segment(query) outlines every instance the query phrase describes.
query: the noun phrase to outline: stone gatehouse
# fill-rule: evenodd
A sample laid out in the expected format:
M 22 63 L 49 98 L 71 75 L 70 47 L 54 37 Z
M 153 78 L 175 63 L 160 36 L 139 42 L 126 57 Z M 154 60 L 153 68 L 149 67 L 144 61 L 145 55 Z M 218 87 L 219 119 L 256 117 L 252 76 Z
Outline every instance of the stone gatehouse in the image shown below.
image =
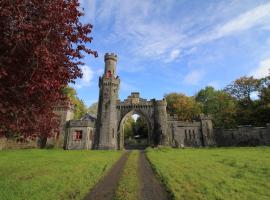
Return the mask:
M 120 79 L 116 74 L 117 55 L 108 53 L 104 55 L 105 66 L 104 73 L 99 79 L 99 97 L 97 121 L 89 123 L 89 120 L 71 120 L 66 125 L 65 149 L 124 149 L 124 122 L 126 118 L 134 114 L 138 114 L 145 119 L 148 129 L 148 146 L 154 146 L 161 145 L 178 147 L 181 146 L 214 146 L 215 144 L 213 133 L 212 121 L 209 117 L 202 115 L 196 121 L 186 122 L 181 121 L 175 116 L 168 116 L 166 109 L 167 103 L 165 99 L 159 100 L 154 99 L 148 100 L 140 97 L 139 92 L 132 92 L 130 96 L 123 101 L 119 100 Z M 89 131 L 92 131 L 92 135 L 89 137 Z
M 49 146 L 62 147 L 65 149 L 124 149 L 124 123 L 127 118 L 134 114 L 138 114 L 145 119 L 148 129 L 148 145 L 153 146 L 162 145 L 176 147 L 190 146 L 191 147 L 214 146 L 233 146 L 270 145 L 270 125 L 263 127 L 242 126 L 235 129 L 230 129 L 226 130 L 220 129 L 213 129 L 211 117 L 204 115 L 198 116 L 196 120 L 190 121 L 181 121 L 175 116 L 168 115 L 166 110 L 167 104 L 166 99 L 158 100 L 154 99 L 148 100 L 140 97 L 139 92 L 133 92 L 123 101 L 119 100 L 120 79 L 116 74 L 117 55 L 108 53 L 104 55 L 105 66 L 104 73 L 99 79 L 99 93 L 98 112 L 97 117 L 88 114 L 79 120 L 74 120 L 74 107 L 72 104 L 55 106 L 54 112 L 60 117 L 60 125 L 59 130 L 55 131 L 52 137 L 48 139 L 47 143 Z M 35 142 L 29 142 L 25 144 L 19 144 L 7 138 L 0 138 L 0 149 L 11 148 L 25 148 L 37 146 Z
M 74 120 L 74 106 L 69 104 L 56 106 L 54 111 L 60 118 L 60 128 L 54 133 L 53 137 L 48 139 L 47 143 L 49 146 L 62 147 L 65 149 L 124 149 L 124 123 L 127 118 L 134 114 L 139 114 L 146 122 L 148 129 L 148 145 L 153 146 L 162 145 L 176 147 L 188 146 L 192 147 L 213 146 L 239 146 L 262 145 L 270 145 L 270 126 L 268 123 L 266 127 L 259 127 L 243 126 L 236 129 L 230 129 L 226 130 L 220 129 L 213 129 L 211 117 L 202 114 L 192 121 L 180 121 L 177 116 L 172 116 L 168 115 L 166 109 L 167 103 L 165 99 L 159 100 L 154 99 L 148 100 L 140 97 L 139 92 L 133 92 L 123 101 L 119 100 L 120 79 L 116 74 L 117 55 L 107 53 L 104 57 L 105 64 L 104 73 L 99 79 L 99 93 L 98 112 L 97 117 L 86 114 L 81 120 Z M 5 138 L 0 138 L 0 149 L 8 148 L 11 146 L 17 148 L 18 144 Z M 32 142 L 25 144 L 19 144 L 19 146 L 32 147 Z

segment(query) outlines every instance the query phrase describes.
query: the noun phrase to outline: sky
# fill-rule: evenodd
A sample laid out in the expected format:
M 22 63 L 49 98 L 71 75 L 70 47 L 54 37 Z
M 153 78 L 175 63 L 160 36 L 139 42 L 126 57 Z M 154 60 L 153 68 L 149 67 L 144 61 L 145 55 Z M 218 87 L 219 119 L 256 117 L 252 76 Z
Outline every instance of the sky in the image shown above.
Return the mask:
M 77 80 L 75 85 L 70 85 L 76 88 L 78 95 L 88 106 L 97 101 L 99 93 L 98 80 L 104 70 L 104 54 L 108 52 L 118 54 L 117 73 L 121 80 L 119 98 L 124 101 L 131 92 L 138 91 L 143 99 L 162 99 L 164 95 L 173 92 L 180 92 L 190 96 L 194 95 L 201 89 L 207 86 L 212 86 L 219 90 L 241 76 L 252 76 L 259 78 L 266 76 L 270 67 L 270 0 L 159 0 L 80 0 L 81 6 L 84 10 L 85 15 L 80 19 L 84 23 L 89 23 L 94 26 L 92 34 L 93 42 L 86 46 L 98 52 L 100 57 L 96 58 L 87 54 L 82 61 L 86 64 L 81 67 L 83 74 L 83 78 Z

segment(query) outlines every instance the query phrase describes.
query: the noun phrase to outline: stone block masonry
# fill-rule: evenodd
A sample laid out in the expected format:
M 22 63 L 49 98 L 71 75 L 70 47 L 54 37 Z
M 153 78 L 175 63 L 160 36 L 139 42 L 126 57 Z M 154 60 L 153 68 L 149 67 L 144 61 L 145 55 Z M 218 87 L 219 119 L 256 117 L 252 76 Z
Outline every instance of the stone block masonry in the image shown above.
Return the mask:
M 243 126 L 239 126 L 235 129 L 214 129 L 214 134 L 217 146 L 256 146 L 265 145 L 269 146 L 270 144 L 270 124 L 268 124 L 264 127 Z

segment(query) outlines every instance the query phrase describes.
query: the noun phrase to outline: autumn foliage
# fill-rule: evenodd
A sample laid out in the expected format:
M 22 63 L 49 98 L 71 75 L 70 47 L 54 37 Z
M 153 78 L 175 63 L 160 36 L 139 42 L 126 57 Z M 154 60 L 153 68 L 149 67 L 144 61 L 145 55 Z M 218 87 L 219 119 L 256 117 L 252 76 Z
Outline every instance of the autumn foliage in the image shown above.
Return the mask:
M 64 87 L 70 82 L 74 82 L 75 79 L 82 76 L 79 66 L 82 64 L 79 60 L 83 57 L 83 53 L 91 54 L 97 57 L 97 53 L 84 45 L 93 41 L 89 35 L 92 30 L 92 25 L 88 24 L 84 25 L 79 21 L 79 17 L 83 15 L 79 8 L 78 0 L 34 0 L 30 1 L 20 0 L 2 0 L 0 3 L 0 133 L 5 135 L 14 134 L 24 138 L 37 136 L 46 137 L 50 135 L 52 129 L 57 127 L 57 122 L 53 116 L 53 106 L 64 98 L 61 92 Z

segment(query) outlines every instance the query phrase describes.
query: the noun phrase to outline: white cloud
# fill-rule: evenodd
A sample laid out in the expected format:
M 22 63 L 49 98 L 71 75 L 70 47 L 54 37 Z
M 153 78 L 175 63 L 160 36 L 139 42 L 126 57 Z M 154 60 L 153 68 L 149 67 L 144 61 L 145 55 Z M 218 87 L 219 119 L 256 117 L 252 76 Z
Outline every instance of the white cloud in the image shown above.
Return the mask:
M 169 56 L 166 60 L 165 58 L 165 62 L 171 62 L 178 58 L 179 58 L 180 54 L 180 50 L 179 49 L 175 49 L 171 51 Z
M 204 72 L 201 70 L 193 70 L 187 74 L 184 78 L 183 82 L 188 85 L 197 85 L 201 79 L 204 75 Z
M 250 72 L 250 76 L 254 76 L 256 78 L 262 78 L 268 76 L 270 72 L 269 69 L 270 71 L 270 58 L 266 59 L 265 59 L 261 61 L 258 67 Z
M 82 78 L 77 80 L 75 86 L 77 88 L 87 87 L 91 86 L 91 82 L 93 79 L 94 73 L 92 69 L 88 66 L 85 65 L 81 67 L 82 72 L 83 76 Z
M 245 12 L 221 25 L 217 25 L 217 27 L 208 33 L 203 35 L 203 36 L 197 38 L 190 43 L 194 44 L 198 44 L 207 42 L 227 36 L 247 30 L 256 26 L 262 26 L 263 29 L 268 23 L 269 26 L 270 18 L 270 3 L 266 3 Z
M 101 27 L 99 28 L 110 32 L 109 34 L 102 38 L 104 42 L 119 44 L 126 44 L 127 50 L 135 55 L 139 58 L 147 58 L 163 60 L 165 62 L 169 62 L 173 61 L 181 56 L 185 56 L 189 49 L 196 49 L 196 46 L 204 44 L 223 37 L 228 36 L 256 27 L 262 28 L 269 26 L 270 18 L 270 3 L 261 4 L 243 12 L 244 9 L 241 9 L 238 16 L 228 19 L 228 17 L 233 16 L 238 12 L 239 8 L 243 7 L 242 2 L 232 1 L 222 2 L 209 4 L 208 8 L 202 13 L 195 9 L 187 16 L 183 16 L 179 10 L 179 16 L 174 16 L 173 21 L 170 16 L 179 2 L 168 0 L 156 3 L 156 1 L 126 0 L 111 0 L 95 1 L 89 6 L 92 1 L 88 0 L 89 5 L 85 6 L 87 10 L 86 13 L 92 12 L 89 7 L 96 7 L 93 10 L 95 20 Z M 86 5 L 86 0 L 83 3 Z M 250 7 L 248 4 L 246 7 Z

